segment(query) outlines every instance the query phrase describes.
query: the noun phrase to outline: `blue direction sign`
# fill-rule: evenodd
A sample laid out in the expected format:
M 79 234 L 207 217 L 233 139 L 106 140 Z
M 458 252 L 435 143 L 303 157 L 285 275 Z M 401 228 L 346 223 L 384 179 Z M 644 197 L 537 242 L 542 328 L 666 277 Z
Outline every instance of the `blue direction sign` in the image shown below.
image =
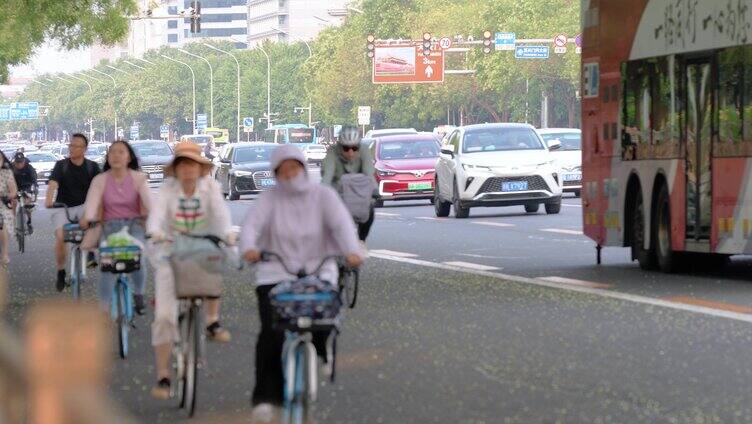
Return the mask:
M 5 105 L 0 105 L 0 121 L 17 120 L 24 120 L 39 119 L 39 106 L 38 102 L 18 102 Z
M 198 129 L 205 130 L 207 127 L 207 115 L 205 114 L 197 114 L 196 117 L 196 128 Z
M 550 46 L 517 46 L 515 49 L 515 59 L 548 59 L 550 56 Z
M 139 138 L 139 125 L 135 124 L 130 127 L 130 140 L 138 140 Z
M 165 124 L 164 124 L 160 126 L 160 137 L 163 138 L 168 138 L 169 136 L 169 125 Z
M 243 122 L 244 132 L 253 132 L 254 128 L 254 118 L 252 117 L 245 117 L 244 119 L 243 117 Z
M 516 37 L 516 33 L 509 33 L 497 32 L 495 35 L 495 50 L 500 51 L 512 51 L 515 49 Z

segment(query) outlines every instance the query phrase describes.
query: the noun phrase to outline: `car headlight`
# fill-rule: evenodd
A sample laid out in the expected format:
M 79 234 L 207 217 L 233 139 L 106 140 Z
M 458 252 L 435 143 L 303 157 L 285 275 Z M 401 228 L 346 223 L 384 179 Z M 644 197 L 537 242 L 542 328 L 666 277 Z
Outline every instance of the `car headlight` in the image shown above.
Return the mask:
M 385 170 L 376 168 L 376 171 L 379 176 L 392 176 L 396 175 L 396 173 L 392 171 L 388 170 Z
M 242 177 L 251 176 L 252 174 L 252 172 L 244 171 L 234 171 L 233 175 L 237 176 L 238 177 Z
M 467 164 L 463 163 L 462 166 L 464 170 L 468 171 L 472 170 L 479 171 L 491 172 L 491 168 L 490 167 Z

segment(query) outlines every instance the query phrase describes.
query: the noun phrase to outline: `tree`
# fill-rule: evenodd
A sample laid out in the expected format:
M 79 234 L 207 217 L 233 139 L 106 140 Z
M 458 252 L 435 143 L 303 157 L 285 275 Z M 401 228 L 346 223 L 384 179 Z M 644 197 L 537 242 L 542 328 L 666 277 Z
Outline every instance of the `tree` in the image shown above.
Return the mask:
M 96 41 L 106 45 L 111 45 L 123 39 L 127 33 L 129 25 L 128 16 L 136 12 L 136 0 L 4 0 L 0 17 L 0 82 L 7 82 L 9 66 L 23 63 L 31 57 L 34 49 L 42 44 L 47 39 L 59 40 L 64 48 L 73 49 L 89 45 Z

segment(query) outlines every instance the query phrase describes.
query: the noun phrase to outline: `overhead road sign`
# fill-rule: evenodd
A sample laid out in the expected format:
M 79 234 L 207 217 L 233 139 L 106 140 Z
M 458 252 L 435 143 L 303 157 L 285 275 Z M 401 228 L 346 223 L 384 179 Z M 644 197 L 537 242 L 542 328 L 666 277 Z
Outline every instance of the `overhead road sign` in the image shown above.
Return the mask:
M 205 130 L 207 127 L 207 115 L 205 114 L 197 114 L 196 117 L 196 128 L 198 129 Z
M 254 131 L 254 118 L 252 117 L 247 117 L 243 118 L 243 124 L 244 132 L 249 133 Z
M 439 41 L 439 45 L 441 49 L 445 50 L 450 49 L 452 45 L 452 41 L 451 38 L 447 37 L 442 37 Z
M 566 47 L 568 40 L 567 36 L 564 34 L 558 34 L 554 39 L 554 45 L 557 47 Z
M 139 125 L 137 124 L 130 126 L 130 140 L 139 140 Z
M 17 102 L 4 105 L 0 105 L 0 121 L 25 120 L 39 119 L 39 106 L 38 102 Z
M 516 34 L 514 33 L 497 32 L 495 35 L 495 51 L 515 51 Z
M 576 36 L 574 41 L 576 46 L 575 51 L 577 54 L 581 54 L 582 52 L 582 45 L 583 39 L 582 34 L 580 34 Z
M 431 50 L 425 56 L 422 44 L 411 43 L 399 45 L 376 45 L 374 49 L 374 56 L 372 66 L 372 83 L 377 84 L 426 83 L 444 83 L 444 49 Z
M 164 124 L 160 126 L 160 137 L 163 138 L 169 138 L 169 125 L 165 124 Z
M 520 59 L 548 59 L 550 56 L 550 50 L 549 46 L 516 46 L 515 51 L 515 58 Z

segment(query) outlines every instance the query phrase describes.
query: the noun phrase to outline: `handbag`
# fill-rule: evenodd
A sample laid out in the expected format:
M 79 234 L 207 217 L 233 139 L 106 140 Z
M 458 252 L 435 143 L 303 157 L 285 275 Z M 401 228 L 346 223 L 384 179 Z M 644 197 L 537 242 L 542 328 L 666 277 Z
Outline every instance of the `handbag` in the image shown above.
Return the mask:
M 222 249 L 210 240 L 185 236 L 176 236 L 169 256 L 169 260 L 174 276 L 176 298 L 219 297 L 222 291 L 222 273 L 226 267 L 226 256 Z

